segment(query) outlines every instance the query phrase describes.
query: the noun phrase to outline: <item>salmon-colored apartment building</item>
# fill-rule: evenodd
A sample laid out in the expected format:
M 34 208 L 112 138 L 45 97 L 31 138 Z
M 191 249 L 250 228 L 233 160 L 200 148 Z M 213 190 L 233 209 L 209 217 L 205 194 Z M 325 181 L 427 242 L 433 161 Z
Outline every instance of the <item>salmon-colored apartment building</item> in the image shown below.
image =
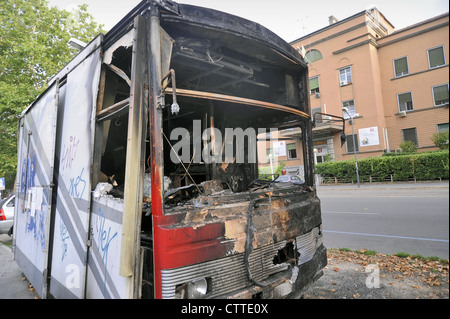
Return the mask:
M 372 157 L 395 151 L 403 141 L 409 140 L 416 144 L 419 152 L 437 149 L 430 137 L 441 130 L 448 130 L 449 114 L 449 14 L 447 13 L 400 30 L 394 30 L 394 27 L 376 7 L 359 13 L 340 21 L 331 15 L 328 26 L 291 42 L 293 47 L 304 53 L 309 65 L 309 83 L 311 114 L 326 113 L 349 118 L 349 113 L 354 119 L 353 126 L 358 158 Z M 337 161 L 354 158 L 352 128 L 347 120 L 345 126 L 346 142 L 341 148 L 340 137 L 342 123 L 330 121 L 327 117 L 316 115 L 319 122 L 313 130 L 314 145 L 317 162 L 323 162 L 326 158 Z M 299 155 L 301 149 L 298 138 L 302 132 L 296 129 L 278 133 L 278 137 L 284 140 L 286 151 L 277 159 L 285 162 L 288 174 L 302 174 L 303 162 Z M 272 153 L 273 145 L 267 144 L 267 154 Z M 343 107 L 347 107 L 348 113 L 342 111 Z

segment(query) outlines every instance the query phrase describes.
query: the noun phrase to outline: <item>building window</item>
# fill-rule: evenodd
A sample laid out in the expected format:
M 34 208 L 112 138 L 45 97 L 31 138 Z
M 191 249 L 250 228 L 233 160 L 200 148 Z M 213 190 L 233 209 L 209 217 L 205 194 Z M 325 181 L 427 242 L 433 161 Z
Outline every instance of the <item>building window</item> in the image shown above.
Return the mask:
M 352 80 L 351 67 L 344 67 L 346 68 L 339 69 L 339 76 L 340 86 L 342 86 L 347 85 L 352 83 Z
M 399 77 L 410 74 L 409 73 L 408 62 L 407 57 L 404 57 L 394 60 L 394 69 L 395 77 Z
M 322 163 L 326 161 L 327 160 L 325 160 L 328 155 L 327 148 L 326 144 L 324 145 L 317 145 L 315 148 L 315 154 L 317 163 Z
M 297 158 L 296 149 L 296 144 L 294 143 L 290 143 L 292 144 L 287 144 L 288 158 L 289 159 L 293 159 Z
M 311 63 L 312 62 L 322 59 L 322 55 L 319 50 L 312 49 L 305 54 L 305 59 L 306 57 L 307 61 Z
M 403 141 L 403 142 L 410 141 L 416 145 L 417 146 L 418 146 L 417 133 L 417 132 L 416 128 L 409 128 L 407 129 L 402 129 Z
M 350 135 L 352 134 L 348 135 L 347 134 L 347 139 L 346 143 L 347 147 L 347 153 L 352 153 L 354 152 L 353 135 L 355 139 L 355 141 L 356 152 L 359 152 L 359 147 L 358 134 Z
M 439 47 L 430 49 L 429 48 L 428 53 L 429 67 L 430 69 L 445 65 L 445 62 L 444 47 L 442 46 Z
M 398 94 L 397 96 L 398 100 L 399 110 L 400 112 L 405 111 L 411 111 L 414 109 L 413 105 L 412 94 L 411 92 L 407 92 L 407 93 Z
M 314 77 L 309 80 L 310 90 L 310 94 L 316 94 L 320 92 L 319 85 L 319 79 L 316 75 L 316 77 Z
M 439 124 L 437 125 L 437 129 L 438 133 L 445 132 L 445 131 L 449 131 L 449 123 L 445 123 L 443 124 Z
M 449 87 L 448 83 L 443 85 L 433 87 L 433 94 L 434 106 L 439 106 L 449 104 Z
M 354 100 L 350 100 L 348 101 L 344 101 L 342 104 L 342 106 L 347 108 L 348 110 L 348 114 L 349 112 L 353 118 L 356 114 L 355 106 L 354 104 Z M 350 117 L 347 113 L 347 112 L 343 112 L 343 115 L 344 119 L 349 119 Z

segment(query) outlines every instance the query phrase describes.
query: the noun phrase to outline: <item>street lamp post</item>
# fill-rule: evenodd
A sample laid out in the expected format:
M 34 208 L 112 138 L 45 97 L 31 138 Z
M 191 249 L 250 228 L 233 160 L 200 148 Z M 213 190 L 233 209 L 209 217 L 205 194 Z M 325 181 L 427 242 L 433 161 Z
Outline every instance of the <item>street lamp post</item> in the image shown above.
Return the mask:
M 355 160 L 355 164 L 357 179 L 358 188 L 360 188 L 359 172 L 357 159 L 356 150 L 356 143 L 355 139 L 353 121 L 353 117 L 349 112 L 347 107 L 343 107 L 342 110 L 344 112 L 348 115 L 350 119 L 349 119 L 352 129 L 353 147 L 354 154 Z
M 313 148 L 314 158 L 314 164 L 317 165 L 317 148 Z M 314 174 L 315 178 L 315 180 L 316 188 L 320 183 L 319 176 L 318 174 Z
M 273 156 L 271 152 L 268 156 L 269 157 L 271 172 L 272 181 L 274 180 L 274 176 L 273 163 Z

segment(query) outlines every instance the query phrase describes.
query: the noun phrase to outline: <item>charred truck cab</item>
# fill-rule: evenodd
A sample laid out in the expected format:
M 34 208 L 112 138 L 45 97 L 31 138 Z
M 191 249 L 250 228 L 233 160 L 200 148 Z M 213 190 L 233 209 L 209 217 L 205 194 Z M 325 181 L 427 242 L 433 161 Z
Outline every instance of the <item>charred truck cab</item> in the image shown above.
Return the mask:
M 19 125 L 19 153 L 16 195 L 17 199 L 13 247 L 16 260 L 41 297 L 66 298 L 297 298 L 320 276 L 327 261 L 325 248 L 322 242 L 320 202 L 316 195 L 313 176 L 312 125 L 308 96 L 308 69 L 301 56 L 282 39 L 258 24 L 223 12 L 163 0 L 142 2 L 108 33 L 97 37 L 51 80 L 47 90 L 22 113 Z M 258 164 L 265 161 L 271 132 L 297 127 L 297 156 L 303 163 L 302 184 L 275 182 L 273 176 L 264 179 L 258 172 Z

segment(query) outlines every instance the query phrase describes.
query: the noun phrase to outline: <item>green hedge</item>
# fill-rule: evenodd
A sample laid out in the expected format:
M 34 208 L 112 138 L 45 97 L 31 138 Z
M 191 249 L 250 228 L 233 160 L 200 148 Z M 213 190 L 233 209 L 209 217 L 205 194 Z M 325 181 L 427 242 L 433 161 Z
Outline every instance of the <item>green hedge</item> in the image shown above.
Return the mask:
M 267 166 L 263 167 L 259 167 L 258 169 L 259 177 L 262 178 L 267 176 L 265 175 L 271 175 L 272 170 L 270 166 Z M 282 175 L 282 171 L 283 169 L 286 165 L 284 161 L 281 161 L 279 165 L 273 167 L 273 173 L 275 174 Z
M 393 181 L 405 181 L 410 179 L 423 180 L 449 179 L 449 150 L 405 155 L 397 156 L 390 156 L 374 157 L 358 160 L 359 173 L 361 182 L 368 181 L 370 176 L 380 179 L 388 179 L 393 174 Z M 346 160 L 344 161 L 320 163 L 316 165 L 315 172 L 323 177 L 336 177 L 342 182 L 356 182 L 356 173 L 354 160 Z

